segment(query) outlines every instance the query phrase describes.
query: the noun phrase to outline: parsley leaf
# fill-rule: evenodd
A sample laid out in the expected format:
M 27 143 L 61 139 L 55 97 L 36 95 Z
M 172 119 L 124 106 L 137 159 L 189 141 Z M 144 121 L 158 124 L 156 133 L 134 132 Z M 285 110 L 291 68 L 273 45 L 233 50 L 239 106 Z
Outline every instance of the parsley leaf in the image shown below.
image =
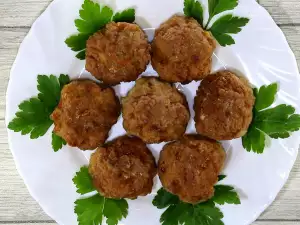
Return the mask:
M 180 200 L 177 196 L 172 194 L 161 188 L 153 200 L 153 205 L 160 209 L 167 208 L 161 216 L 160 221 L 162 225 L 192 225 L 196 224 L 215 225 L 223 225 L 224 223 L 222 222 L 223 214 L 220 210 L 215 204 L 224 205 L 225 203 L 230 204 L 240 204 L 240 200 L 238 195 L 235 191 L 233 187 L 225 185 L 215 185 L 215 194 L 213 198 L 205 202 L 194 205 L 182 202 Z M 218 179 L 221 180 L 227 176 L 221 174 Z
M 53 75 L 48 76 L 44 75 L 38 75 L 38 84 L 37 88 L 39 91 L 38 97 L 45 105 L 48 109 L 51 115 L 55 108 L 58 104 L 60 100 L 60 92 L 61 90 L 59 81 L 57 77 Z
M 16 117 L 8 124 L 8 128 L 16 132 L 21 132 L 22 135 L 30 134 L 30 139 L 36 139 L 39 137 L 44 135 L 52 124 L 50 117 L 49 111 L 45 105 L 40 99 L 36 98 L 32 98 L 28 100 L 23 102 L 19 106 L 20 111 L 16 113 Z
M 84 51 L 84 50 L 86 47 L 86 42 L 88 39 L 90 35 L 86 34 L 76 34 L 78 35 L 73 35 L 66 39 L 65 42 L 67 45 L 67 46 L 71 48 L 71 50 L 76 52 L 79 51 Z
M 52 147 L 55 152 L 56 152 L 61 149 L 65 144 L 66 146 L 66 141 L 59 136 L 57 135 L 53 132 L 52 133 Z
M 118 200 L 114 199 L 107 199 L 109 198 L 105 199 L 105 203 L 103 213 L 106 218 L 106 221 L 107 225 L 117 225 L 119 221 L 123 218 L 126 218 L 128 214 L 128 204 L 126 200 L 122 199 Z
M 77 220 L 79 225 L 95 225 L 102 224 L 103 216 L 104 201 L 105 199 L 101 196 L 97 194 L 89 198 L 75 200 L 75 209 L 74 211 L 77 215 Z
M 218 177 L 218 181 L 220 181 L 226 178 L 226 175 L 219 175 Z
M 64 74 L 60 74 L 59 79 L 58 77 L 59 81 L 61 91 L 62 89 L 66 84 L 70 83 L 70 77 L 69 76 Z
M 112 21 L 119 22 L 134 22 L 135 18 L 135 9 L 131 8 L 117 13 L 113 16 L 113 11 L 110 7 L 106 6 L 101 6 L 100 4 L 96 3 L 91 0 L 85 0 L 79 12 L 80 18 L 75 20 L 75 25 L 79 33 L 79 34 L 71 36 L 65 40 L 65 42 L 69 48 L 70 47 L 72 51 L 78 52 L 76 56 L 79 60 L 84 60 L 86 55 L 85 48 L 86 50 L 86 43 L 90 36 L 91 36 L 102 28 L 107 24 Z
M 185 215 L 189 213 L 190 213 L 190 209 L 189 205 L 181 202 L 177 203 L 179 204 L 170 205 L 164 212 L 161 216 L 160 221 L 162 225 L 170 225 L 185 224 L 183 223 L 189 224 L 187 221 L 188 216 Z M 196 224 L 195 222 L 194 224 Z
M 282 104 L 270 109 L 269 109 L 256 113 L 255 120 L 256 124 L 255 125 L 258 129 L 262 131 L 268 135 L 273 138 L 282 138 L 286 138 L 290 136 L 288 132 L 291 132 L 299 130 L 300 126 L 300 115 L 294 114 L 295 110 L 292 106 Z M 274 134 L 276 135 L 273 137 L 273 133 Z
M 157 193 L 157 194 L 153 200 L 152 204 L 158 208 L 158 209 L 162 209 L 169 206 L 170 205 L 176 204 L 180 202 L 179 198 L 177 196 L 170 193 L 165 190 L 166 189 L 161 188 Z
M 128 213 L 128 202 L 124 199 L 112 199 L 106 198 L 97 193 L 91 197 L 82 199 L 75 200 L 75 211 L 79 225 L 96 225 L 101 224 L 104 217 L 106 218 L 106 223 L 109 225 L 117 225 L 120 220 L 127 217 Z M 88 167 L 84 166 L 76 174 L 73 181 L 77 189 L 77 193 L 86 194 L 95 191 L 93 184 L 92 179 L 88 171 Z
M 213 201 L 209 201 L 195 205 L 190 204 L 182 202 L 178 199 L 178 197 L 166 191 L 165 189 L 161 188 L 158 192 L 153 201 L 153 205 L 160 209 L 168 207 L 161 216 L 160 221 L 162 225 L 179 225 L 177 224 L 184 225 L 182 224 L 190 225 L 195 224 L 216 225 L 223 225 L 222 219 L 223 217 L 223 213 L 216 206 Z
M 220 13 L 225 11 L 234 9 L 238 4 L 238 0 L 208 0 L 209 16 L 211 18 Z
M 77 189 L 77 193 L 82 194 L 86 194 L 95 191 L 95 189 L 93 185 L 92 179 L 89 173 L 88 168 L 89 167 L 83 166 L 82 168 L 81 166 L 79 173 L 78 171 L 73 179 L 73 182 L 75 185 Z
M 220 210 L 215 204 L 215 203 L 211 201 L 206 201 L 208 202 L 201 203 L 195 206 L 191 205 L 189 205 L 189 213 L 186 214 L 185 218 L 186 224 L 198 224 L 217 225 L 224 225 L 222 218 L 224 217 L 222 212 Z
M 82 60 L 85 59 L 85 54 L 86 42 L 90 36 L 102 28 L 108 23 L 112 21 L 111 20 L 113 13 L 112 9 L 106 6 L 101 8 L 100 4 L 95 3 L 91 0 L 85 0 L 79 12 L 81 19 L 75 19 L 75 25 L 80 33 L 76 35 L 73 35 L 66 39 L 65 42 L 69 48 L 73 51 L 78 52 L 76 56 L 77 58 Z
M 200 2 L 196 0 L 185 0 L 184 3 L 184 14 L 188 17 L 192 17 L 197 20 L 200 25 L 203 26 L 203 8 Z
M 245 136 L 242 137 L 242 143 L 244 148 L 248 151 L 252 151 L 259 154 L 263 153 L 265 146 L 265 134 L 253 126 L 250 125 L 250 126 Z
M 274 83 L 268 86 L 262 86 L 258 91 L 255 87 L 254 93 L 256 98 L 255 108 L 258 112 L 259 111 L 268 107 L 272 105 L 275 100 L 276 94 L 278 90 L 278 86 L 277 83 Z
M 86 56 L 86 50 L 84 50 L 80 51 L 80 52 L 76 54 L 76 58 L 81 59 L 79 60 L 84 60 Z
M 231 35 L 225 34 L 214 32 L 213 35 L 220 45 L 223 46 L 231 45 L 235 44 L 235 43 L 234 39 L 230 36 Z
M 234 39 L 228 34 L 236 34 L 240 32 L 241 31 L 241 27 L 245 26 L 249 21 L 249 19 L 247 18 L 236 17 L 231 14 L 229 14 L 219 18 L 211 27 L 209 30 L 213 35 L 221 46 L 224 46 L 233 44 L 235 43 Z
M 260 154 L 264 152 L 265 146 L 266 136 L 276 139 L 281 138 L 286 138 L 290 137 L 290 132 L 298 131 L 300 127 L 300 115 L 295 113 L 294 107 L 288 105 L 282 104 L 277 106 L 273 108 L 269 108 L 274 102 L 277 91 L 277 84 L 274 83 L 268 86 L 262 86 L 259 90 L 254 88 L 254 93 L 256 97 L 255 107 L 253 113 L 253 120 L 245 136 L 242 137 L 243 147 L 248 151 L 252 151 Z
M 135 10 L 136 9 L 131 8 L 127 9 L 121 12 L 117 12 L 114 16 L 112 20 L 115 22 L 122 22 L 133 23 L 135 20 Z
M 78 31 L 83 34 L 91 34 L 96 32 L 110 22 L 113 15 L 113 13 L 112 9 L 106 6 L 102 7 L 97 3 L 92 2 L 94 1 L 89 0 L 85 0 L 79 12 L 80 16 L 81 19 L 77 19 L 75 20 L 75 24 L 77 28 Z
M 213 188 L 215 189 L 215 193 L 212 199 L 212 201 L 220 205 L 224 205 L 225 203 L 230 204 L 239 204 L 241 203 L 239 197 L 237 193 L 234 189 L 233 187 L 225 185 L 217 185 Z
M 200 25 L 206 30 L 210 31 L 214 37 L 218 42 L 221 46 L 225 46 L 235 44 L 234 40 L 230 34 L 236 34 L 240 32 L 245 25 L 249 22 L 249 18 L 243 18 L 235 16 L 231 14 L 224 15 L 219 18 L 211 25 L 210 24 L 211 20 L 217 15 L 225 11 L 234 9 L 238 4 L 238 0 L 208 0 L 208 7 L 209 19 L 204 27 L 204 19 L 203 17 L 204 13 L 204 9 L 199 0 L 184 0 L 184 9 L 183 9 L 185 16 L 192 17 L 197 20 Z
M 23 102 L 18 106 L 20 110 L 16 113 L 16 117 L 8 124 L 8 129 L 12 130 L 16 132 L 21 132 L 22 135 L 30 134 L 30 139 L 36 139 L 44 135 L 48 130 L 53 123 L 53 122 L 50 118 L 50 116 L 59 102 L 60 98 L 61 90 L 64 85 L 70 82 L 69 76 L 62 74 L 58 78 L 53 75 L 48 76 L 44 75 L 38 75 L 37 81 L 38 81 L 37 89 L 39 90 L 38 97 L 36 98 L 31 98 Z M 57 151 L 60 145 L 58 140 L 55 136 L 53 141 L 52 139 L 52 145 L 55 151 Z M 62 139 L 61 144 L 65 143 Z
M 247 18 L 236 17 L 231 14 L 229 14 L 221 17 L 214 23 L 210 29 L 213 33 L 215 31 L 219 33 L 236 34 L 240 32 L 241 31 L 241 27 L 245 26 L 249 21 L 249 19 Z
M 127 217 L 128 213 L 128 204 L 126 200 L 120 200 L 108 199 L 98 194 L 88 198 L 81 199 L 75 200 L 75 210 L 74 210 L 78 217 L 77 218 L 79 225 L 96 225 L 101 224 L 104 216 L 108 225 L 117 225 L 120 220 Z
M 66 39 L 65 43 L 70 47 L 72 51 L 81 51 L 81 50 L 86 48 L 86 42 L 89 37 L 89 35 L 85 34 L 79 34 L 77 35 L 73 35 Z

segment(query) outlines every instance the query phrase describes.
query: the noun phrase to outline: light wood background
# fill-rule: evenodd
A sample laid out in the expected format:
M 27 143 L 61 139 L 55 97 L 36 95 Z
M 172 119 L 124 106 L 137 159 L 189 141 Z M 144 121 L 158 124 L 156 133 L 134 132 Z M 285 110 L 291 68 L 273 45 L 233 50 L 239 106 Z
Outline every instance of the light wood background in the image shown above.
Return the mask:
M 44 213 L 37 203 L 32 198 L 29 194 L 21 178 L 17 173 L 14 162 L 7 143 L 7 135 L 4 122 L 5 114 L 5 94 L 11 66 L 16 56 L 19 45 L 29 30 L 32 23 L 43 11 L 52 0 L 0 0 L 0 224 L 9 225 L 16 224 L 25 225 L 55 225 L 56 223 Z M 300 157 L 299 157 L 291 174 L 288 182 L 280 193 L 276 200 L 261 216 L 253 225 L 300 225 Z M 299 66 L 300 64 L 300 0 L 260 0 L 259 2 L 267 9 L 284 32 L 296 56 Z

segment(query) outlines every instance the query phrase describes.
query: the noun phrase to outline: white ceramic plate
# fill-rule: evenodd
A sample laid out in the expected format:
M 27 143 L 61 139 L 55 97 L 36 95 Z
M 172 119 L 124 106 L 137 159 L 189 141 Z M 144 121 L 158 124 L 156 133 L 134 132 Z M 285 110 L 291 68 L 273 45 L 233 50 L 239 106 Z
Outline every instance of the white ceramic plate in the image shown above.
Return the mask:
M 276 81 L 280 83 L 280 91 L 276 104 L 283 103 L 291 104 L 298 109 L 300 96 L 299 74 L 295 58 L 283 34 L 267 12 L 253 0 L 240 0 L 240 4 L 233 13 L 250 18 L 250 23 L 244 28 L 242 32 L 235 36 L 236 44 L 226 48 L 218 47 L 215 53 L 213 70 L 217 70 L 224 67 L 238 71 L 246 76 L 252 84 L 258 86 Z M 77 60 L 74 53 L 65 45 L 64 40 L 70 35 L 76 32 L 74 21 L 78 16 L 78 12 L 83 0 L 54 0 L 47 9 L 33 25 L 28 35 L 22 44 L 12 70 L 7 95 L 7 106 L 6 119 L 7 123 L 13 119 L 19 103 L 37 94 L 36 86 L 38 74 L 69 74 L 73 79 L 80 76 L 91 77 L 84 69 L 84 61 Z M 221 207 L 225 216 L 224 221 L 226 225 L 247 225 L 252 223 L 272 202 L 286 181 L 296 158 L 300 141 L 298 133 L 294 133 L 289 139 L 281 140 L 273 140 L 262 156 L 246 152 L 243 148 L 240 139 L 224 143 L 228 155 L 224 174 L 229 175 L 224 182 L 237 188 L 241 197 L 242 204 L 235 206 L 226 205 Z M 74 209 L 74 202 L 78 196 L 72 181 L 74 174 L 83 165 L 87 164 L 89 155 L 75 148 L 65 146 L 59 153 L 54 153 L 51 147 L 51 136 L 49 131 L 44 137 L 31 141 L 28 136 L 23 136 L 8 130 L 10 147 L 15 159 L 19 171 L 31 194 L 39 203 L 46 213 L 60 224 L 69 225 L 77 224 Z M 154 28 L 175 13 L 183 11 L 183 0 L 116 0 L 104 2 L 117 10 L 135 6 L 137 10 L 137 22 L 144 28 Z M 161 186 L 156 178 L 156 183 L 152 194 L 134 201 L 129 201 L 129 215 L 121 224 L 128 225 L 158 225 L 160 216 L 162 212 L 151 205 L 152 197 Z M 192 109 L 193 99 L 199 82 L 194 82 L 181 88 L 188 98 L 192 115 L 194 114 Z M 110 139 L 124 133 L 121 119 L 112 129 Z M 133 83 L 123 84 L 115 88 L 119 95 L 125 95 Z M 150 145 L 156 158 L 162 145 Z M 196 130 L 192 121 L 188 128 L 188 133 Z M 150 67 L 145 74 L 154 74 Z M 147 30 L 149 36 L 153 35 L 153 30 Z

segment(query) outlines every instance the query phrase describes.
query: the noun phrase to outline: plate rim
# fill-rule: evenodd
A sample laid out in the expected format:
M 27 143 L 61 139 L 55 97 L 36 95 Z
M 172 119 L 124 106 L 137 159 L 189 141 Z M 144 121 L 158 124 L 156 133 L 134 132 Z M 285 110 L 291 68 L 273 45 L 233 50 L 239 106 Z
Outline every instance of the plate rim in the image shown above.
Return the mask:
M 12 148 L 12 139 L 10 134 L 10 130 L 7 127 L 9 122 L 7 118 L 9 113 L 8 110 L 10 104 L 8 94 L 10 88 L 12 84 L 11 78 L 16 65 L 18 63 L 21 53 L 27 40 L 32 35 L 33 31 L 39 22 L 43 19 L 43 15 L 53 7 L 58 2 L 64 0 L 52 0 L 48 5 L 45 10 L 40 13 L 33 23 L 19 46 L 15 59 L 11 67 L 9 75 L 9 81 L 7 86 L 5 99 L 6 103 L 5 108 L 6 106 L 5 113 L 5 126 L 8 136 L 7 140 L 11 154 L 12 153 L 14 161 L 16 168 L 26 187 L 28 191 L 31 196 L 39 205 L 44 212 L 52 219 L 52 215 L 50 215 L 54 213 L 49 212 L 46 206 L 41 204 L 38 197 L 34 193 L 30 186 L 26 181 L 25 176 L 20 168 L 20 162 L 16 158 L 15 154 L 16 154 Z M 293 60 L 294 68 L 298 75 L 297 78 L 298 82 L 300 82 L 299 69 L 295 55 L 284 33 L 274 20 L 271 14 L 262 6 L 255 0 L 250 0 L 253 2 L 268 15 L 272 19 L 272 23 L 277 26 L 276 27 L 281 36 L 282 40 L 286 44 L 288 48 L 286 49 Z M 251 222 L 249 221 L 249 225 L 256 221 L 263 212 L 273 203 L 280 192 L 286 184 L 290 177 L 293 168 L 297 159 L 297 156 L 299 152 L 299 145 L 295 152 L 295 156 L 291 162 L 290 168 L 286 176 L 283 180 L 280 190 L 275 195 L 270 198 L 268 203 L 264 205 L 263 209 L 261 212 L 254 216 Z M 61 221 L 55 220 L 58 224 L 65 225 Z M 154 28 L 147 28 L 150 29 L 156 29 Z

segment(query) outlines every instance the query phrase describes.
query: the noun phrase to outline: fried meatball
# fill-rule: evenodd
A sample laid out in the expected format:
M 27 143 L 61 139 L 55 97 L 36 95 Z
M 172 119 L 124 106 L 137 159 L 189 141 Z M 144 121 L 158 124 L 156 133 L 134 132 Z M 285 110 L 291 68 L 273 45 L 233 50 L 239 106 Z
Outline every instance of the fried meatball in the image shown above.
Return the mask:
M 185 96 L 181 93 L 173 86 L 168 83 L 160 81 L 156 78 L 152 77 L 143 77 L 137 81 L 134 87 L 122 101 L 123 125 L 126 131 L 131 135 L 137 136 L 147 143 L 156 143 L 178 139 L 184 134 L 190 117 L 188 106 Z
M 222 71 L 215 74 L 210 75 L 203 80 L 197 92 L 194 105 L 195 115 L 196 129 L 199 134 L 206 136 L 215 140 L 229 140 L 243 136 L 247 131 L 252 119 L 252 111 L 255 101 L 253 92 L 248 82 L 245 78 L 241 78 L 229 71 Z
M 125 198 L 135 199 L 139 196 L 144 196 L 151 192 L 153 185 L 153 179 L 157 172 L 155 160 L 150 150 L 149 150 L 144 142 L 136 137 L 123 136 L 118 138 L 102 147 L 99 147 L 95 153 L 91 157 L 89 168 L 89 172 L 92 177 L 93 183 L 97 190 L 105 197 L 118 199 Z
M 225 159 L 225 152 L 222 147 L 218 142 L 195 135 L 188 135 L 177 141 L 166 144 L 160 154 L 158 165 L 158 174 L 164 188 L 171 193 L 175 194 L 183 201 L 188 203 L 195 204 L 208 200 L 214 195 L 214 186 L 218 181 L 218 177 L 223 167 Z
M 174 16 L 163 24 L 156 30 L 154 40 L 152 44 L 152 64 L 154 68 L 158 73 L 161 79 L 170 82 L 180 82 L 187 83 L 193 80 L 201 80 L 210 73 L 212 65 L 212 55 L 216 45 L 214 40 L 209 32 L 204 31 L 198 22 L 194 18 L 179 16 Z
M 112 126 L 116 123 L 119 116 L 121 107 L 118 98 L 116 97 L 113 89 L 103 87 L 92 81 L 84 80 L 77 80 L 79 81 L 74 81 L 67 85 L 66 84 L 62 90 L 60 103 L 51 116 L 55 126 L 54 131 L 57 135 L 61 136 L 70 146 L 77 147 L 83 150 L 92 149 L 96 148 L 104 143 Z
M 141 73 L 145 71 L 146 67 L 150 60 L 150 44 L 148 44 L 147 36 L 138 25 L 122 22 L 117 23 L 113 22 L 108 24 L 107 24 L 105 28 L 99 31 L 89 38 L 87 42 L 86 53 L 86 68 L 93 76 L 107 84 L 112 85 L 118 84 L 123 81 L 123 82 L 134 81 Z

